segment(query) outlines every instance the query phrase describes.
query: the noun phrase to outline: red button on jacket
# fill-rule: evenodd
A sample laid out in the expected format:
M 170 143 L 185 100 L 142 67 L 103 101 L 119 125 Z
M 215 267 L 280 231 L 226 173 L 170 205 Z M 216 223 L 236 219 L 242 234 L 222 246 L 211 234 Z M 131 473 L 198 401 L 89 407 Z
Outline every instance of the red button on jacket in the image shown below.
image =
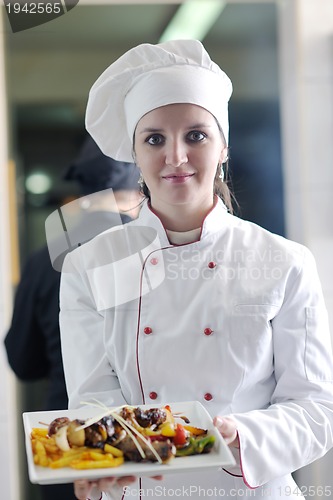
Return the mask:
M 216 262 L 211 261 L 211 262 L 208 263 L 208 267 L 211 269 L 215 268 L 217 266 Z
M 207 336 L 211 335 L 213 332 L 214 331 L 210 328 L 205 328 L 204 330 L 204 334 Z
M 152 328 L 150 327 L 145 327 L 144 329 L 144 333 L 148 335 L 152 333 Z
M 207 393 L 204 395 L 204 399 L 207 401 L 211 401 L 213 398 L 213 397 L 211 393 Z
M 150 399 L 154 399 L 153 400 L 157 399 L 157 395 L 158 396 L 156 392 L 153 391 L 149 393 L 149 394 Z

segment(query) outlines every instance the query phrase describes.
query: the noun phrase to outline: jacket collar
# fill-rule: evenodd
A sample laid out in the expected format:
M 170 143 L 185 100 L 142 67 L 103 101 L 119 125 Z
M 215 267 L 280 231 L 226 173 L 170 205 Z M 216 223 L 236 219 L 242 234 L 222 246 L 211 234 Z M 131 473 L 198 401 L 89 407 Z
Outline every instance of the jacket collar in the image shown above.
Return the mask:
M 201 231 L 200 240 L 201 240 L 210 235 L 219 231 L 229 223 L 230 224 L 230 216 L 224 203 L 218 196 L 215 196 L 215 205 L 207 214 L 203 222 Z M 148 226 L 153 228 L 157 231 L 160 240 L 161 246 L 170 246 L 166 231 L 160 219 L 153 211 L 150 207 L 148 200 L 146 200 L 141 209 L 138 219 L 136 219 L 136 223 L 141 226 Z

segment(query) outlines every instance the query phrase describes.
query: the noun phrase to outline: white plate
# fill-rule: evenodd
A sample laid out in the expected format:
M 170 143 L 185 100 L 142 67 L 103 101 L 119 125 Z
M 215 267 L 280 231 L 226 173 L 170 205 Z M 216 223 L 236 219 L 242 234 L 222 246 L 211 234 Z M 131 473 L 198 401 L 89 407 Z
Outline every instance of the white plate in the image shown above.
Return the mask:
M 44 484 L 68 483 L 78 479 L 96 479 L 109 476 L 147 476 L 190 471 L 214 469 L 234 465 L 235 461 L 228 447 L 215 427 L 210 416 L 204 407 L 198 402 L 169 403 L 173 413 L 181 413 L 189 418 L 191 425 L 206 429 L 217 438 L 211 453 L 186 457 L 176 457 L 167 464 L 161 464 L 149 462 L 140 463 L 126 462 L 118 467 L 107 469 L 79 470 L 69 468 L 53 469 L 34 465 L 30 438 L 30 434 L 33 427 L 43 427 L 40 422 L 49 424 L 55 418 L 62 417 L 85 419 L 100 414 L 102 410 L 91 407 L 86 407 L 75 410 L 64 410 L 24 413 L 23 418 L 25 433 L 29 476 L 31 483 Z M 152 405 L 139 405 L 144 409 L 152 408 Z

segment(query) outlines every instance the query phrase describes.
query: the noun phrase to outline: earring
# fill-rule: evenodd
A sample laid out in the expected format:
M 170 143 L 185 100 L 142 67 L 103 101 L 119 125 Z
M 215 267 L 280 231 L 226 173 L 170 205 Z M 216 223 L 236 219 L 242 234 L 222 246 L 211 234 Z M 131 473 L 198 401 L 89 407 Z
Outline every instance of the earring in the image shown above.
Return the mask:
M 224 179 L 224 173 L 223 164 L 221 164 L 223 163 L 219 164 L 218 168 L 220 169 L 219 177 L 223 183 Z
M 140 177 L 139 175 L 138 183 L 141 189 L 143 189 L 145 183 L 144 180 L 142 173 L 140 171 Z

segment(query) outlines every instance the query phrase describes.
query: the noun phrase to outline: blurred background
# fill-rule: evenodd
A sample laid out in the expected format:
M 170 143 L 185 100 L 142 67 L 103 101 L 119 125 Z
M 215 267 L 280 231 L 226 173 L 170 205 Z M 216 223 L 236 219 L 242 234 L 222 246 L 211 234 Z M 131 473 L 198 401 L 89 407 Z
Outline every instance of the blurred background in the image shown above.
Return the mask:
M 90 87 L 105 68 L 125 51 L 141 42 L 157 43 L 164 37 L 179 38 L 170 28 L 186 3 L 188 9 L 183 15 L 183 30 L 194 29 L 185 37 L 201 39 L 211 56 L 233 80 L 234 90 L 230 105 L 230 153 L 233 188 L 240 207 L 238 216 L 254 221 L 267 229 L 308 245 L 316 256 L 332 324 L 333 295 L 331 258 L 333 247 L 333 227 L 331 219 L 333 178 L 332 134 L 333 130 L 333 0 L 190 0 L 186 1 L 166 0 L 80 0 L 77 6 L 64 15 L 48 23 L 19 32 L 13 33 L 3 6 L 0 7 L 1 22 L 0 61 L 0 106 L 2 121 L 0 129 L 0 272 L 2 276 L 0 294 L 0 338 L 4 336 L 10 320 L 13 296 L 23 263 L 31 253 L 45 244 L 45 218 L 65 202 L 79 195 L 76 186 L 62 180 L 62 173 L 77 154 L 84 137 L 84 111 Z M 0 437 L 2 441 L 0 456 L 0 476 L 5 500 L 39 500 L 38 488 L 30 485 L 27 479 L 21 425 L 21 412 L 38 409 L 45 382 L 19 383 L 11 373 L 0 346 L 0 370 L 2 381 L 0 392 Z M 329 457 L 295 474 L 300 485 L 332 485 L 330 470 L 333 458 Z

